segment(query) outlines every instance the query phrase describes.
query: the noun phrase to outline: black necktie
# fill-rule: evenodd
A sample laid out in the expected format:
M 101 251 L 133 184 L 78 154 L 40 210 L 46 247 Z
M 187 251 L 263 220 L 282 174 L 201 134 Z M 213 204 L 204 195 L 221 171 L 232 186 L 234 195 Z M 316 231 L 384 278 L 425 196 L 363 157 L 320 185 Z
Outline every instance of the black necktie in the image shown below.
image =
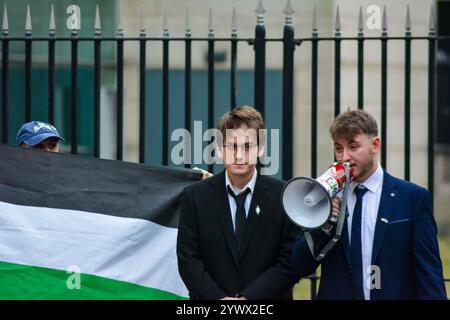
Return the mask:
M 244 191 L 237 195 L 236 196 L 229 185 L 227 186 L 228 192 L 234 199 L 235 199 L 237 208 L 236 207 L 235 222 L 235 233 L 237 241 L 238 247 L 239 249 L 240 241 L 241 241 L 245 225 L 246 217 L 245 206 L 245 202 L 247 194 L 251 191 L 250 188 L 246 188 Z
M 355 193 L 357 200 L 353 212 L 351 231 L 351 237 L 350 250 L 352 273 L 352 285 L 353 299 L 364 300 L 363 281 L 362 258 L 361 226 L 362 199 L 367 190 L 364 186 L 355 188 Z

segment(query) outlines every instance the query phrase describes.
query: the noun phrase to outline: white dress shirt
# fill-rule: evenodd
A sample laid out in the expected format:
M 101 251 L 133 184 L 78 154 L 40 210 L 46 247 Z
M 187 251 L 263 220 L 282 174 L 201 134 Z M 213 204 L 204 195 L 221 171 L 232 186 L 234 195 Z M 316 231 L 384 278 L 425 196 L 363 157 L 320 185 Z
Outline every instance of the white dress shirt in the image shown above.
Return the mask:
M 370 271 L 373 245 L 374 235 L 376 223 L 382 190 L 383 180 L 383 171 L 379 163 L 376 171 L 365 181 L 360 183 L 356 182 L 351 182 L 349 186 L 349 193 L 347 203 L 349 214 L 347 222 L 349 237 L 349 243 L 351 243 L 351 231 L 353 212 L 356 202 L 356 196 L 354 193 L 355 188 L 361 185 L 368 189 L 364 196 L 362 201 L 361 230 L 362 262 L 363 284 L 364 296 L 366 300 L 370 300 L 370 287 L 368 283 L 370 275 Z
M 248 188 L 251 190 L 247 195 L 244 205 L 247 218 L 248 216 L 249 209 L 252 198 L 257 177 L 257 172 L 256 167 L 254 173 L 250 180 L 244 188 L 240 189 L 233 185 L 229 179 L 227 169 L 225 172 L 225 186 L 227 190 L 228 184 L 236 196 L 238 195 Z M 231 215 L 234 231 L 236 227 L 235 223 L 235 219 L 237 207 L 235 199 L 227 191 Z

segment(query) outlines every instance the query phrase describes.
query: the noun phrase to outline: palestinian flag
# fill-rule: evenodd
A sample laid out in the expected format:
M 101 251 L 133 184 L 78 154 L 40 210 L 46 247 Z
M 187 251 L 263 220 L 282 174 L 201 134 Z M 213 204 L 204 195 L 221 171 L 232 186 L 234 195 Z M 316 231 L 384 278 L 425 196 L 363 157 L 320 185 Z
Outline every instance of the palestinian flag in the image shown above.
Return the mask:
M 0 145 L 0 299 L 183 299 L 188 297 L 188 292 L 178 273 L 176 250 L 176 244 L 180 197 L 184 187 L 201 178 L 201 173 L 186 170 L 147 166 L 139 164 L 52 153 Z

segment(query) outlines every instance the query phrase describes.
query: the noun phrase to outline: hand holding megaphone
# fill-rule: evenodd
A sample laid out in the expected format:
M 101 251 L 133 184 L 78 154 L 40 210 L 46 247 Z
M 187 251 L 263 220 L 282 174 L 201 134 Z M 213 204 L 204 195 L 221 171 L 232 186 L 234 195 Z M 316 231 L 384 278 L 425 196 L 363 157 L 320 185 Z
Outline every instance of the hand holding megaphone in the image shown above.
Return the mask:
M 306 229 L 313 229 L 321 227 L 330 221 L 336 223 L 340 205 L 340 201 L 332 199 L 343 189 L 348 175 L 350 182 L 353 176 L 349 163 L 339 162 L 335 162 L 320 176 L 315 179 L 307 177 L 297 177 L 290 180 L 285 186 L 282 193 L 282 202 L 283 208 L 288 217 L 296 224 Z
M 328 222 L 325 223 L 322 227 L 323 229 L 328 230 L 331 228 L 331 225 L 336 225 L 339 217 L 339 213 L 342 200 L 337 196 L 336 196 L 332 198 L 332 211 L 331 216 Z

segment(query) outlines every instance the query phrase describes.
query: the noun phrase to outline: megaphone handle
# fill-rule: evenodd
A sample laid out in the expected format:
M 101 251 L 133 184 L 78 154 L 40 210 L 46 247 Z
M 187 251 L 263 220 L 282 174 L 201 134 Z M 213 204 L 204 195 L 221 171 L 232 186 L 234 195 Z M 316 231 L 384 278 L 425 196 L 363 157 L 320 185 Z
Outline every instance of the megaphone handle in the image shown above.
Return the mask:
M 346 180 L 344 185 L 343 196 L 341 203 L 340 211 L 338 219 L 337 227 L 336 231 L 335 236 L 337 235 L 340 239 L 342 232 L 343 228 L 346 216 L 347 216 L 347 202 L 349 190 L 348 186 L 349 184 L 350 176 L 349 169 L 345 164 L 344 167 L 346 176 Z
M 346 173 L 346 178 L 343 192 L 344 192 L 342 200 L 335 233 L 333 237 L 324 247 L 319 254 L 320 255 L 315 256 L 314 251 L 314 241 L 309 231 L 305 231 L 304 235 L 311 253 L 314 258 L 318 261 L 322 260 L 326 255 L 335 245 L 337 243 L 341 236 L 346 216 L 347 205 L 349 177 L 349 171 L 348 167 L 344 164 L 345 175 Z

